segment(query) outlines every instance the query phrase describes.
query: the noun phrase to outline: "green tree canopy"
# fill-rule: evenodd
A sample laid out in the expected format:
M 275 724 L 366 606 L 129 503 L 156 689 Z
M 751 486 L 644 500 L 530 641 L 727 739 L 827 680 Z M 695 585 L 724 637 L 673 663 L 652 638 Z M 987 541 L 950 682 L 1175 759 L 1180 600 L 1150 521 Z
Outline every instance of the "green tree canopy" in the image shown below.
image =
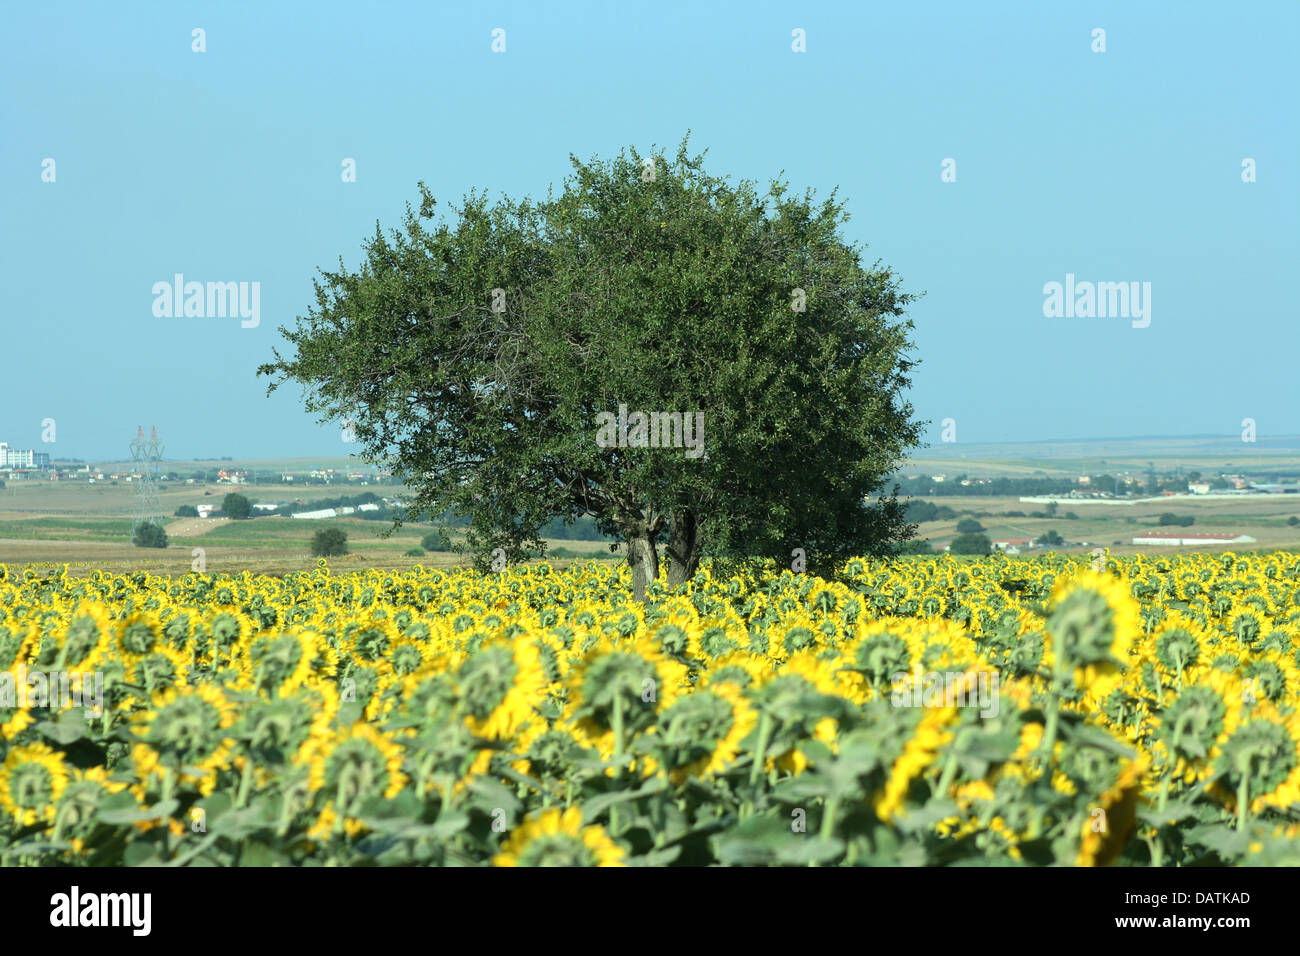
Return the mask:
M 138 521 L 133 527 L 132 542 L 136 547 L 155 548 L 161 549 L 168 547 L 168 538 L 164 528 L 158 521 L 152 520 Z
M 223 499 L 222 510 L 225 516 L 234 519 L 246 519 L 250 517 L 252 510 L 252 502 L 245 496 L 239 493 L 232 492 L 225 495 Z
M 427 533 L 422 539 L 421 544 L 423 549 L 435 552 L 447 552 L 452 550 L 452 543 L 450 537 L 443 531 L 438 530 Z
M 321 557 L 340 556 L 348 554 L 346 532 L 337 528 L 326 528 L 316 531 L 313 537 L 311 549 L 313 556 Z
M 992 545 L 990 540 L 985 534 L 962 534 L 954 538 L 949 544 L 949 552 L 953 554 L 971 555 L 986 554 L 990 553 Z
M 377 225 L 359 269 L 320 273 L 315 308 L 281 332 L 295 351 L 260 367 L 273 389 L 290 379 L 304 386 L 306 407 L 326 420 L 353 419 L 364 459 L 391 465 L 416 493 L 404 517 L 436 516 L 449 509 L 470 519 L 466 541 L 482 567 L 497 547 L 512 561 L 544 546 L 537 533 L 550 519 L 592 516 L 601 532 L 625 540 L 638 598 L 658 571 L 660 545 L 666 545 L 670 586 L 690 578 L 702 554 L 788 556 L 804 548 L 811 569 L 856 553 L 886 554 L 913 532 L 885 480 L 920 433 L 901 394 L 913 365 L 904 308 L 911 301 L 888 268 L 863 266 L 861 252 L 838 235 L 847 215 L 834 194 L 820 201 L 774 180 L 765 190 L 709 175 L 682 142 L 674 159 L 627 150 L 611 161 L 578 161 L 560 193 L 539 201 L 468 195 L 451 216 L 433 223 L 436 200 L 421 182 L 419 212 L 408 207 L 404 228 L 386 237 Z M 634 415 L 682 413 L 682 434 L 662 418 L 653 437 Z M 686 427 L 699 421 L 702 443 L 686 448 Z M 678 447 L 653 447 L 661 433 Z

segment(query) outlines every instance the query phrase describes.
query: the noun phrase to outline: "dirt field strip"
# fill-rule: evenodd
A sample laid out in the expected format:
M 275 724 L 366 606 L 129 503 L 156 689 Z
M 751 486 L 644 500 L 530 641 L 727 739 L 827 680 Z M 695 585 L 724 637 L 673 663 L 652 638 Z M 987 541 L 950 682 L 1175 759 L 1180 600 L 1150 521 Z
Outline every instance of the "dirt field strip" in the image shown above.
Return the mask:
M 226 518 L 183 518 L 166 525 L 165 530 L 169 537 L 191 537 L 205 534 L 214 528 L 227 524 L 234 519 Z

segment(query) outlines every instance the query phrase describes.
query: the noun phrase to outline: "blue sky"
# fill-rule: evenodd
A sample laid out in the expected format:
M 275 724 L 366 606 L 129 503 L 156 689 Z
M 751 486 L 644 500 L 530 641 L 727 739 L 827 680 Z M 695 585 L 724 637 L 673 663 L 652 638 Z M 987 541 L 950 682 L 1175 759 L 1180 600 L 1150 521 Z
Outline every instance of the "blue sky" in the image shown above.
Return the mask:
M 442 201 L 471 190 L 538 195 L 565 176 L 569 155 L 613 155 L 624 145 L 674 147 L 688 128 L 712 171 L 764 182 L 782 170 L 795 188 L 839 189 L 853 218 L 845 234 L 898 272 L 906 289 L 927 293 L 911 310 L 920 365 L 910 397 L 935 444 L 948 417 L 961 443 L 1147 435 L 1236 434 L 1244 417 L 1256 419 L 1259 437 L 1300 434 L 1300 323 L 1295 267 L 1300 260 L 1300 128 L 1295 101 L 1300 4 L 1279 0 L 1232 10 L 1211 3 L 522 3 L 136 3 L 97 5 L 47 1 L 6 3 L 0 33 L 0 277 L 4 289 L 0 369 L 0 440 L 68 457 L 122 458 L 137 424 L 157 424 L 172 457 L 345 454 L 337 425 L 317 425 L 289 386 L 268 399 L 254 371 L 280 340 L 276 328 L 309 309 L 315 268 L 358 264 L 361 244 L 378 223 L 393 228 L 422 178 Z M 188 280 L 260 282 L 260 325 L 245 329 L 238 318 L 155 318 L 153 285 L 179 272 Z M 1127 318 L 1045 318 L 1043 286 L 1070 273 L 1079 281 L 1151 283 L 1150 326 L 1136 329 Z M 341 182 L 342 159 L 356 159 L 357 182 Z M 43 419 L 56 420 L 56 443 L 41 445 Z M 495 27 L 506 29 L 506 53 L 491 52 Z M 207 52 L 192 52 L 192 29 L 205 30 Z M 806 53 L 791 51 L 793 29 L 806 31 Z M 940 181 L 944 159 L 956 160 L 956 182 Z M 1242 159 L 1255 160 L 1256 182 L 1242 182 Z M 1093 29 L 1105 29 L 1106 52 L 1093 52 Z M 42 182 L 44 159 L 55 160 L 55 182 Z

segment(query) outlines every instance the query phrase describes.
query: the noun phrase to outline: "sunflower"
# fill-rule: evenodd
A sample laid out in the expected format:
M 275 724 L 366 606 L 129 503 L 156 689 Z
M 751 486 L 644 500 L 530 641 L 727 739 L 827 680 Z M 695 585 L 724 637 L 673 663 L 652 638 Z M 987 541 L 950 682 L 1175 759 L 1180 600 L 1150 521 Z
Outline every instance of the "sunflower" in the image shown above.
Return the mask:
M 582 826 L 582 814 L 578 808 L 572 807 L 566 810 L 552 809 L 533 814 L 512 830 L 492 862 L 497 867 L 549 867 L 553 866 L 580 867 L 617 867 L 626 865 L 624 852 L 599 825 Z
M 40 821 L 53 822 L 57 805 L 71 775 L 62 755 L 41 742 L 11 749 L 0 767 L 0 810 L 21 827 L 31 826 Z
M 879 819 L 888 823 L 901 813 L 904 800 L 912 781 L 934 763 L 940 749 L 952 739 L 950 727 L 957 714 L 956 707 L 925 708 L 922 717 L 899 757 L 893 763 L 884 787 L 873 796 L 872 805 Z
M 173 687 L 157 695 L 151 708 L 132 715 L 133 729 L 138 741 L 132 751 L 132 760 L 139 780 L 138 789 L 143 793 L 151 776 L 157 773 L 165 779 L 177 773 L 181 784 L 195 782 L 205 797 L 215 789 L 218 772 L 230 765 L 230 729 L 237 719 L 235 707 L 220 687 L 210 684 L 200 684 L 194 687 Z
M 453 676 L 458 705 L 470 730 L 479 737 L 494 740 L 509 740 L 521 725 L 534 716 L 534 710 L 543 700 L 548 683 L 537 645 L 531 640 L 519 639 L 510 643 L 498 642 L 481 648 L 462 663 Z
M 299 756 L 309 769 L 309 785 L 312 791 L 325 791 L 337 796 L 347 810 L 366 797 L 381 795 L 388 799 L 395 797 L 405 787 L 407 780 L 401 771 L 404 751 L 400 745 L 367 722 L 359 721 L 347 728 L 343 728 L 326 737 L 313 738 Z
M 1266 701 L 1260 701 L 1253 711 L 1218 745 L 1214 763 L 1216 783 L 1226 789 L 1224 803 L 1241 814 L 1244 808 L 1239 804 L 1243 794 L 1250 812 L 1259 813 L 1269 807 L 1289 809 L 1300 805 L 1300 714 L 1284 715 Z
M 61 631 L 59 656 L 57 665 L 58 669 L 69 668 L 94 669 L 96 660 L 106 652 L 111 643 L 114 632 L 114 623 L 109 609 L 96 602 L 86 602 L 77 606 L 69 616 L 67 624 Z
M 96 825 L 95 815 L 104 797 L 126 790 L 126 783 L 112 780 L 103 766 L 97 766 L 85 770 L 75 769 L 73 778 L 62 791 L 55 818 L 55 830 L 61 828 L 85 835 Z M 80 839 L 73 837 L 74 852 L 80 852 Z
M 256 638 L 251 642 L 247 659 L 253 687 L 288 697 L 312 675 L 313 662 L 317 659 L 323 639 L 312 630 L 295 627 L 288 631 Z
M 1052 610 L 1047 626 L 1053 655 L 1062 657 L 1061 663 L 1073 667 L 1075 685 L 1098 698 L 1104 698 L 1119 682 L 1131 648 L 1141 635 L 1142 629 L 1137 603 L 1121 582 L 1109 576 L 1090 571 L 1080 571 L 1071 577 L 1061 580 L 1052 591 Z
M 27 707 L 7 706 L 4 702 L 0 702 L 0 740 L 7 741 L 12 741 L 26 728 L 34 723 L 35 719 Z M 4 687 L 5 675 L 12 676 L 9 672 L 0 672 L 0 688 Z
M 1143 778 L 1150 766 L 1145 755 L 1139 755 L 1136 759 L 1124 761 L 1115 783 L 1102 793 L 1083 825 L 1081 843 L 1076 862 L 1076 866 L 1107 866 L 1116 859 L 1134 832 L 1136 824 L 1136 808 Z
M 734 684 L 722 683 L 713 688 L 682 696 L 662 714 L 652 747 L 667 760 L 669 780 L 678 786 L 690 777 L 707 777 L 723 772 L 733 764 L 739 755 L 740 743 L 754 729 L 758 714 Z
M 604 759 L 609 759 L 620 744 L 625 747 L 634 735 L 647 729 L 655 723 L 659 713 L 671 705 L 683 688 L 687 671 L 684 665 L 667 657 L 650 638 L 616 641 L 605 638 L 594 647 L 571 670 L 567 686 L 571 714 L 577 719 L 578 727 L 590 738 Z
M 163 632 L 161 624 L 151 615 L 138 612 L 131 614 L 117 622 L 112 644 L 116 657 L 125 664 L 130 665 L 138 662 L 151 652 L 155 646 L 163 642 Z

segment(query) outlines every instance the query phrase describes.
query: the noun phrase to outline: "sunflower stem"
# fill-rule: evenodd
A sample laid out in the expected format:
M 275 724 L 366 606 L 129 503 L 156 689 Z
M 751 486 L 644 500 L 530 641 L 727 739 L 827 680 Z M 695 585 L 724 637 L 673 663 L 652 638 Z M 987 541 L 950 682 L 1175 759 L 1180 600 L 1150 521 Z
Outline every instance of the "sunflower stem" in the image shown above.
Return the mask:
M 253 761 L 250 756 L 246 755 L 241 775 L 240 783 L 235 805 L 237 809 L 245 806 L 251 785 L 253 773 Z
M 1237 790 L 1237 829 L 1240 833 L 1245 831 L 1249 815 L 1249 771 L 1252 758 L 1248 755 L 1243 759 L 1238 759 L 1238 768 L 1241 775 Z
M 613 757 L 615 765 L 615 784 L 619 782 L 623 771 L 622 762 L 624 729 L 623 714 L 623 701 L 621 693 L 616 693 L 614 698 L 613 713 L 614 750 Z M 617 834 L 619 827 L 619 808 L 617 803 L 610 807 L 610 830 L 611 836 Z

